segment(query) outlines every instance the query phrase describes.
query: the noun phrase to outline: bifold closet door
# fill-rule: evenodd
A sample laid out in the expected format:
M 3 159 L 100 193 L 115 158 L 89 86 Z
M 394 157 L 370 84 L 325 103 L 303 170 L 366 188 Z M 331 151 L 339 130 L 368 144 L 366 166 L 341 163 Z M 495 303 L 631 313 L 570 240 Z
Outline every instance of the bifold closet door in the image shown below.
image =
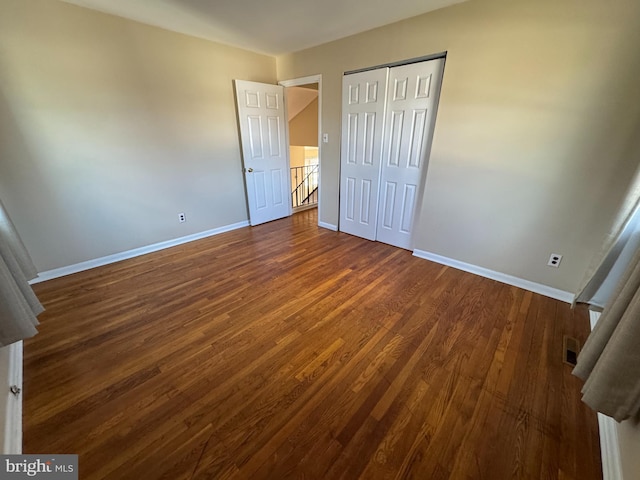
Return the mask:
M 414 228 L 418 203 L 421 198 L 425 180 L 426 164 L 433 126 L 436 103 L 439 94 L 441 75 L 444 59 L 438 59 L 391 68 L 389 72 L 382 154 L 378 217 L 376 233 L 376 240 L 406 249 L 412 248 L 412 235 Z
M 444 58 L 423 62 L 350 74 L 343 77 L 340 207 L 340 231 L 407 249 L 413 248 L 412 239 L 418 204 L 421 199 L 425 181 L 426 165 L 435 116 L 436 101 L 439 95 Z
M 376 240 L 376 226 L 380 172 L 380 161 L 382 149 L 383 123 L 386 95 L 388 67 L 344 76 L 343 80 L 340 202 L 340 231 L 372 240 Z

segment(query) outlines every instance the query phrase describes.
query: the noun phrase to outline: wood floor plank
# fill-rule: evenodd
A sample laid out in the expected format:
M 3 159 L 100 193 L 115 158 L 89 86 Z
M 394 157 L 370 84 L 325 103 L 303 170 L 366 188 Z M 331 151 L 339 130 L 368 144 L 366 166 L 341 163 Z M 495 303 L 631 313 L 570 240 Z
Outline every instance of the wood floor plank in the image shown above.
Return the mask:
M 596 415 L 580 402 L 580 382 L 562 362 L 562 338 L 566 333 L 584 342 L 589 330 L 586 310 L 467 273 L 413 257 L 411 252 L 318 227 L 314 210 L 256 227 L 248 227 L 34 286 L 45 307 L 39 335 L 25 342 L 24 383 L 24 453 L 79 453 L 81 479 L 398 479 L 600 479 L 601 473 Z

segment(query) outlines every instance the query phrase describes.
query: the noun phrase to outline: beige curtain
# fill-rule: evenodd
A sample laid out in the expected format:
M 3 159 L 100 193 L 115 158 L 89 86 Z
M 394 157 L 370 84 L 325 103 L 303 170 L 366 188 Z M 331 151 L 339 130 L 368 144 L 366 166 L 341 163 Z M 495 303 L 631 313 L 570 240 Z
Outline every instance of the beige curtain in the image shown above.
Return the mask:
M 582 350 L 573 373 L 586 381 L 582 390 L 583 401 L 593 409 L 612 417 L 619 422 L 628 418 L 638 418 L 640 411 L 640 249 L 638 249 Z
M 44 310 L 27 281 L 37 276 L 37 272 L 14 226 L 0 201 L 0 346 L 4 346 L 26 338 L 34 336 L 37 332 L 36 327 L 38 323 L 36 316 Z

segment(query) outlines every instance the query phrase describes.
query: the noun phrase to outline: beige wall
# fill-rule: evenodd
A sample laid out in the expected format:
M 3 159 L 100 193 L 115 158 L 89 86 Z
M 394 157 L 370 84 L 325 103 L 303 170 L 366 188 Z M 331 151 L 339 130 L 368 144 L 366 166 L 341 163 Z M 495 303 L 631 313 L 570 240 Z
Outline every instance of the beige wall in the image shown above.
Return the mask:
M 630 154 L 632 138 L 638 133 L 640 113 L 640 56 L 636 54 L 640 39 L 640 1 L 626 0 L 612 2 L 565 0 L 474 0 L 277 59 L 279 80 L 322 73 L 323 129 L 331 140 L 323 149 L 321 221 L 337 225 L 338 213 L 341 75 L 345 71 L 441 52 L 448 52 L 424 200 L 418 220 L 415 248 L 569 291 L 575 290 L 588 262 L 599 247 L 624 194 L 638 160 Z M 545 266 L 551 252 L 565 255 L 560 269 Z
M 318 99 L 316 98 L 296 116 L 289 121 L 289 141 L 290 145 L 303 146 L 318 146 Z
M 233 78 L 274 83 L 276 79 L 274 58 L 181 35 L 51 0 L 0 0 L 0 194 L 40 272 L 246 220 L 247 216 L 232 82 Z M 178 224 L 177 213 L 186 212 L 187 223 Z
M 305 165 L 305 151 L 304 146 L 299 146 L 291 145 L 290 148 L 290 167 L 300 167 Z
M 331 141 L 323 147 L 322 222 L 338 223 L 340 108 L 341 75 L 343 71 L 444 51 L 448 54 L 424 202 L 418 220 L 417 248 L 566 290 L 573 290 L 607 229 L 636 166 L 631 139 L 639 133 L 640 93 L 636 87 L 640 64 L 635 48 L 640 42 L 640 3 L 633 0 L 582 1 L 475 0 L 277 59 L 279 80 L 321 73 L 323 77 L 323 126 Z M 273 58 L 176 34 L 55 1 L 0 0 L 0 193 L 40 271 L 46 270 L 245 220 L 247 216 L 232 88 L 233 77 L 273 83 L 276 77 Z M 565 254 L 559 270 L 545 266 L 550 252 Z M 177 223 L 177 212 L 187 213 L 186 224 Z

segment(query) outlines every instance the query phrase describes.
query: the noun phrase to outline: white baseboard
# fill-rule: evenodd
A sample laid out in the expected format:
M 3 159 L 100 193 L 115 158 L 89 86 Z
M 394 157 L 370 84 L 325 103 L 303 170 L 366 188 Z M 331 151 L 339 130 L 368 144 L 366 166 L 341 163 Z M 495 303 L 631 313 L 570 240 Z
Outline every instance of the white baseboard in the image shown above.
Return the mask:
M 572 293 L 561 290 L 541 284 L 484 268 L 425 251 L 416 249 L 412 252 L 414 256 L 448 266 L 494 280 L 552 298 L 568 303 L 572 303 L 574 296 Z
M 616 421 L 612 418 L 599 413 L 597 415 L 598 419 L 603 476 L 603 480 L 623 480 L 621 466 L 621 461 L 617 425 Z
M 72 274 L 143 255 L 186 243 L 248 226 L 249 226 L 249 221 L 243 221 L 237 223 L 174 239 L 142 247 L 84 262 L 39 273 L 38 277 L 30 281 L 30 285 Z
M 320 227 L 334 231 L 337 231 L 338 229 L 337 225 L 335 225 L 319 221 L 318 224 Z
M 22 454 L 22 391 L 17 396 L 7 391 L 7 400 L 5 414 L 3 446 L 3 454 Z M 9 387 L 14 385 L 22 389 L 23 349 L 23 342 L 19 341 L 8 346 L 9 352 L 9 356 L 8 373 L 7 378 Z
M 621 459 L 619 443 L 617 422 L 612 418 L 598 413 L 598 418 L 601 454 L 603 474 L 603 480 L 623 480 Z M 600 312 L 589 310 L 591 330 L 593 330 L 601 314 Z

